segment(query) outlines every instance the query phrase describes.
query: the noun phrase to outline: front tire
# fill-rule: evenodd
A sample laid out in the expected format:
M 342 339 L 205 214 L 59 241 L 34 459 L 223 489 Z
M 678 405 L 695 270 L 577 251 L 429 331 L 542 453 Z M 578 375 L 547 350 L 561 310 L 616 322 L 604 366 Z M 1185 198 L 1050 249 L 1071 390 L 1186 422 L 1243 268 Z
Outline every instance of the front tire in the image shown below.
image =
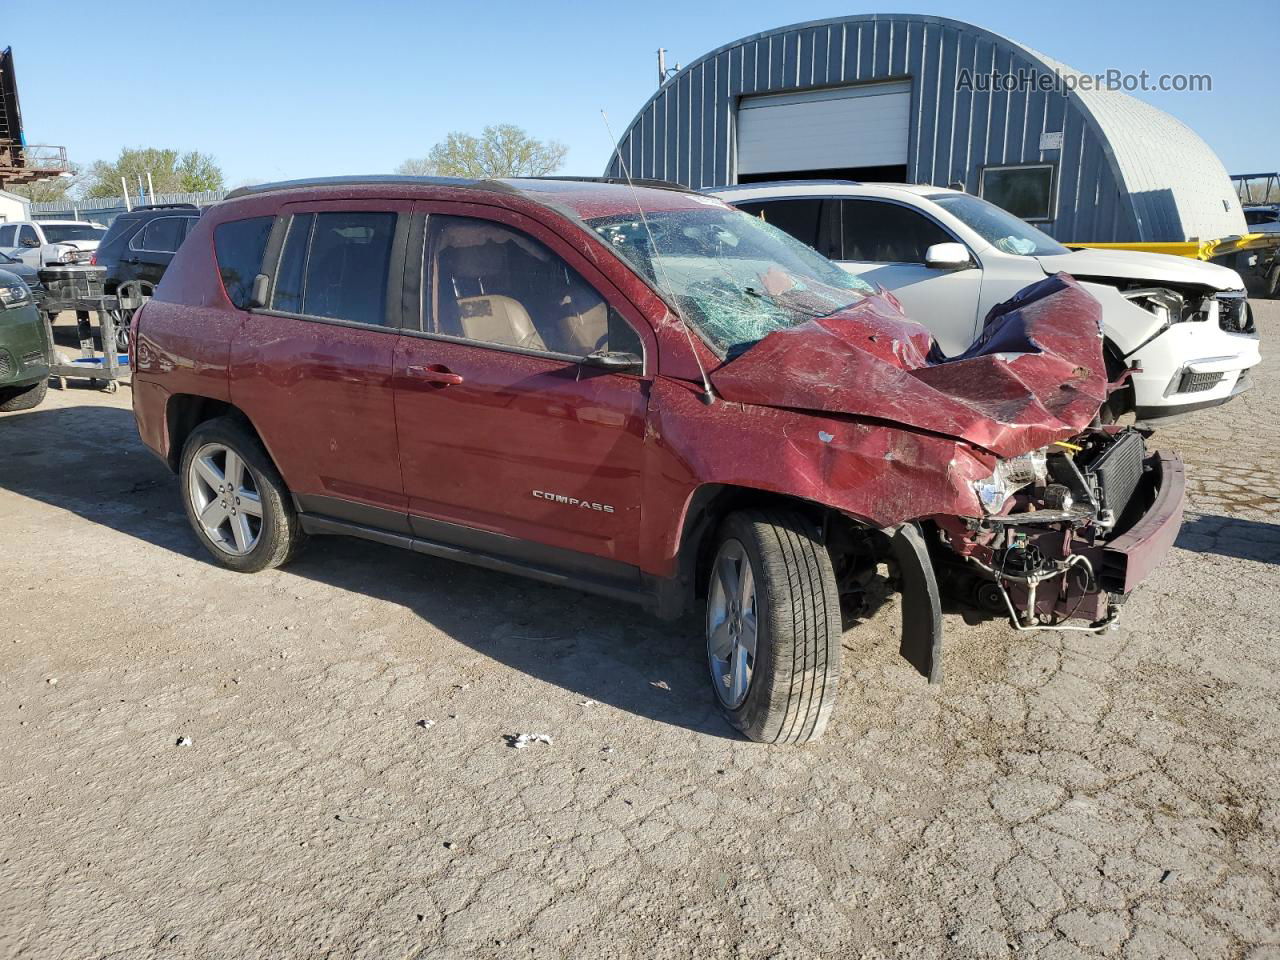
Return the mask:
M 196 536 L 219 564 L 240 572 L 252 573 L 280 566 L 295 557 L 305 538 L 286 486 L 260 441 L 238 421 L 226 416 L 201 423 L 185 442 L 179 473 L 184 507 Z
M 31 409 L 39 405 L 45 400 L 48 390 L 48 379 L 46 378 L 33 385 L 27 387 L 0 389 L 0 412 L 15 412 Z
M 707 654 L 718 705 L 730 723 L 753 741 L 798 744 L 821 737 L 836 701 L 840 664 L 841 611 L 835 575 L 828 551 L 808 520 L 795 510 L 765 509 L 733 513 L 724 521 L 707 580 Z

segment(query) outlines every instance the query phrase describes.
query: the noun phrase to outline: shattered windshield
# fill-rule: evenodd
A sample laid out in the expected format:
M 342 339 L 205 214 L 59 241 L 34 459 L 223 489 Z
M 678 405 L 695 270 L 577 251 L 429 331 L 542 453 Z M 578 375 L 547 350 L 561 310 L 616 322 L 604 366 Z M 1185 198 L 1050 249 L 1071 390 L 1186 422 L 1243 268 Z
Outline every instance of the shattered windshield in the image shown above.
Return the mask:
M 1046 234 L 1010 213 L 981 198 L 961 193 L 934 194 L 928 198 L 961 221 L 998 249 L 1006 253 L 1024 256 L 1048 256 L 1066 254 L 1068 250 Z
M 586 220 L 588 226 L 661 291 L 673 299 L 684 317 L 727 353 L 751 344 L 772 332 L 834 313 L 875 292 L 869 284 L 835 265 L 815 251 L 758 218 L 717 204 L 702 209 L 647 212 L 648 230 L 637 213 Z

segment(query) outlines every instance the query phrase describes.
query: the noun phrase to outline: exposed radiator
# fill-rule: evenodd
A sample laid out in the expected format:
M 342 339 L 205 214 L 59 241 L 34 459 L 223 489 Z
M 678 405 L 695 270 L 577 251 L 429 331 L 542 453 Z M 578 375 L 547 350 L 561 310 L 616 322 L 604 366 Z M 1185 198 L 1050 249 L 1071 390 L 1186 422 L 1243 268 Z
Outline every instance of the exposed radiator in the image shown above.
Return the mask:
M 1102 508 L 1113 512 L 1118 519 L 1123 513 L 1142 478 L 1145 448 L 1142 436 L 1134 431 L 1120 435 L 1118 439 L 1085 468 L 1085 473 L 1096 477 Z

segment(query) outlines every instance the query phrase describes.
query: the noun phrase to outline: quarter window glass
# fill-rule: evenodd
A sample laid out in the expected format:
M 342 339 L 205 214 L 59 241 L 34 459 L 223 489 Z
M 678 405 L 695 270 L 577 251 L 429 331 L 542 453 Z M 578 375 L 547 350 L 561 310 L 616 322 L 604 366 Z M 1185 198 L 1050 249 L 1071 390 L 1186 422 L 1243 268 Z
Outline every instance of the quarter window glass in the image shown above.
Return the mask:
M 135 243 L 137 249 L 146 251 L 170 253 L 176 252 L 182 240 L 184 229 L 183 218 L 165 217 L 153 220 L 144 227 Z
M 266 244 L 274 222 L 274 217 L 266 216 L 226 222 L 216 227 L 214 231 L 215 252 L 222 281 L 228 297 L 238 309 L 249 308 L 253 281 L 260 271 Z
M 312 316 L 330 318 L 365 324 L 381 325 L 386 323 L 386 299 L 391 253 L 397 217 L 394 213 L 368 212 L 336 212 L 316 214 L 302 290 L 302 313 Z
M 639 353 L 639 339 L 618 315 L 613 316 L 602 296 L 557 255 L 529 235 L 492 222 L 465 218 L 431 217 L 433 262 L 428 290 L 436 291 L 435 309 L 430 312 L 433 332 L 483 342 L 580 357 L 605 348 Z
M 906 207 L 886 202 L 863 200 L 843 200 L 842 205 L 842 259 L 849 261 L 881 263 L 923 263 L 926 249 L 935 243 L 954 242 L 954 238 L 933 221 Z
M 294 215 L 290 222 L 275 282 L 271 305 L 273 309 L 291 313 L 302 313 L 304 269 L 313 224 L 315 217 L 311 214 Z

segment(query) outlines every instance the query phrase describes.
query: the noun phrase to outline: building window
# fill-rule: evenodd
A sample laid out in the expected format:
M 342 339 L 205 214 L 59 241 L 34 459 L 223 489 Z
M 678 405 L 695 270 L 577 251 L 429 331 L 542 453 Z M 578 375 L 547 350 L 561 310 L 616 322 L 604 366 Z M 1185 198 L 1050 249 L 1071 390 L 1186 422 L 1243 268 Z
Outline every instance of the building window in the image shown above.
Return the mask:
M 1010 166 L 988 166 L 981 169 L 979 196 L 1028 222 L 1047 222 L 1056 218 L 1056 184 L 1055 169 L 1052 164 Z

